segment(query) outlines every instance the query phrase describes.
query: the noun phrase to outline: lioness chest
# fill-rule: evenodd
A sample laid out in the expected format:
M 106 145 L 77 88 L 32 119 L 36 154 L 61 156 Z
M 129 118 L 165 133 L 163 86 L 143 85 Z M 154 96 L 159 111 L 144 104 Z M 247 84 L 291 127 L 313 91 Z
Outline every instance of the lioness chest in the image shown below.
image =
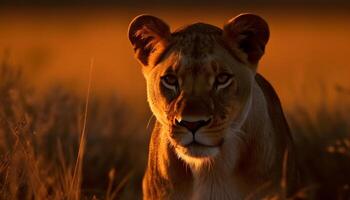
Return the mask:
M 231 177 L 206 177 L 202 176 L 204 177 L 196 177 L 195 181 L 194 182 L 193 192 L 190 198 L 192 200 L 229 200 L 242 199 L 242 194 L 241 194 L 235 189 L 235 185 L 231 178 Z

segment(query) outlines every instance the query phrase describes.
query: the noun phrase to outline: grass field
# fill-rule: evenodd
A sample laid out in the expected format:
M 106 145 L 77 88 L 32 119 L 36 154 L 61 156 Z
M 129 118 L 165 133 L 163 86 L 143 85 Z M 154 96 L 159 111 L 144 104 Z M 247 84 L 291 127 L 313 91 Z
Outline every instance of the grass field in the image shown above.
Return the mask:
M 141 11 L 127 11 L 92 12 L 84 11 L 73 14 L 69 11 L 63 16 L 57 11 L 48 13 L 9 11 L 0 13 L 0 30 L 0 48 L 4 53 L 0 54 L 0 199 L 108 199 L 139 199 L 141 194 L 141 181 L 147 157 L 147 146 L 152 124 L 151 114 L 146 104 L 144 81 L 126 39 L 127 26 L 132 17 Z M 299 163 L 302 167 L 302 177 L 306 187 L 298 196 L 307 199 L 348 199 L 350 195 L 350 99 L 349 65 L 345 57 L 350 53 L 348 48 L 350 41 L 350 27 L 346 25 L 350 17 L 341 13 L 325 16 L 321 13 L 295 12 L 295 16 L 291 17 L 281 12 L 257 11 L 267 18 L 271 26 L 271 39 L 259 71 L 267 77 L 276 88 L 281 97 L 297 145 Z M 153 12 L 164 18 L 175 27 L 198 20 L 206 21 L 218 25 L 239 12 L 239 10 L 207 14 L 197 11 L 182 10 L 180 18 L 172 12 L 160 11 Z M 90 61 L 93 57 L 93 69 L 90 77 Z M 269 197 L 274 200 L 283 197 Z

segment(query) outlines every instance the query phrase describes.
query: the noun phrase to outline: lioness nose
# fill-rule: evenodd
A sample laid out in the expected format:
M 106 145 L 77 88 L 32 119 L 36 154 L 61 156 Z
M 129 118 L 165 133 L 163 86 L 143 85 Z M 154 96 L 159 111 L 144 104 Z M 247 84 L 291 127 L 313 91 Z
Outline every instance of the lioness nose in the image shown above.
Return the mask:
M 209 124 L 211 120 L 210 118 L 206 120 L 191 121 L 187 121 L 183 120 L 178 121 L 177 118 L 175 121 L 177 126 L 178 125 L 184 127 L 190 131 L 193 133 L 191 134 L 195 134 L 196 131 L 202 127 L 203 127 Z

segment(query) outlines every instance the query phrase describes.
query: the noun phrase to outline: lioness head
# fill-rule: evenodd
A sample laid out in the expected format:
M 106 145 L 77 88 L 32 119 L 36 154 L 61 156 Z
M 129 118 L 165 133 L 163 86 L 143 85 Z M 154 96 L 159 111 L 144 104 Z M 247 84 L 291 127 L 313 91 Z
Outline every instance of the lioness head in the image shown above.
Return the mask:
M 252 14 L 242 14 L 228 21 L 222 29 L 205 23 L 196 23 L 171 32 L 169 26 L 160 19 L 149 15 L 142 15 L 137 17 L 130 23 L 128 35 L 134 49 L 136 57 L 142 66 L 142 70 L 147 82 L 147 91 L 150 108 L 165 131 L 169 144 L 173 146 L 180 157 L 203 158 L 212 158 L 220 152 L 220 147 L 235 129 L 239 129 L 245 119 L 251 103 L 251 91 L 258 62 L 262 56 L 269 37 L 269 31 L 267 23 L 260 17 Z

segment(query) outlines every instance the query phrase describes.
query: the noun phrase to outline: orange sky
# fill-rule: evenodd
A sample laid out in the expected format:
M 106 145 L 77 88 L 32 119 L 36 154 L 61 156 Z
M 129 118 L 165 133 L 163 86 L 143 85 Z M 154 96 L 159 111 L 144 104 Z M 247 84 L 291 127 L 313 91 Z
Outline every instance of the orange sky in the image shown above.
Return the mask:
M 134 57 L 126 35 L 128 24 L 133 17 L 142 13 L 148 13 L 156 15 L 168 22 L 173 29 L 182 25 L 199 21 L 210 23 L 221 27 L 229 18 L 246 11 L 242 10 L 215 9 L 209 12 L 205 9 L 158 10 L 152 9 L 141 11 L 137 10 L 73 11 L 62 11 L 57 10 L 53 12 L 33 11 L 9 11 L 0 13 L 0 56 L 3 57 L 5 50 L 10 52 L 10 63 L 23 66 L 30 77 L 29 81 L 39 87 L 44 88 L 54 82 L 59 81 L 82 92 L 86 89 L 90 59 L 94 58 L 93 90 L 95 95 L 117 93 L 132 105 L 145 105 L 145 84 L 139 67 Z M 350 15 L 342 13 L 332 13 L 322 14 L 322 12 L 311 13 L 307 11 L 293 10 L 289 12 L 282 11 L 253 9 L 249 10 L 261 15 L 268 21 L 271 31 L 271 37 L 267 47 L 265 55 L 261 61 L 259 71 L 269 79 L 280 94 L 283 104 L 287 106 L 293 105 L 297 101 L 306 99 L 312 103 L 320 100 L 320 89 L 322 84 L 328 88 L 330 99 L 336 98 L 334 91 L 335 84 L 350 88 L 349 74 L 350 68 L 347 58 L 350 54 Z

